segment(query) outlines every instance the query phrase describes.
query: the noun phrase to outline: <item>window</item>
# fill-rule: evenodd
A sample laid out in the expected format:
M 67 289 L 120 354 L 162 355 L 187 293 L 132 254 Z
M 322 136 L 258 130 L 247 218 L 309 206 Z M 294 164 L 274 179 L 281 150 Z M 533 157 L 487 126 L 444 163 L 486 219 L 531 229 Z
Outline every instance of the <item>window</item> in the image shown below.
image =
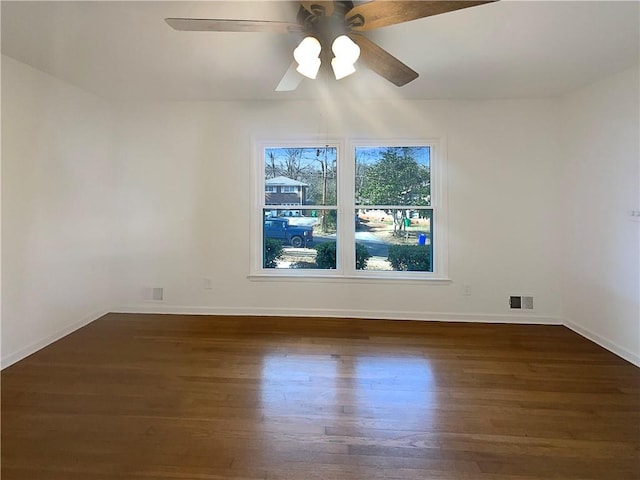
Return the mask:
M 277 193 L 277 187 L 272 185 L 266 185 L 265 188 L 265 193 Z
M 447 253 L 445 195 L 445 157 L 441 145 L 437 141 L 371 142 L 351 142 L 347 148 L 344 142 L 334 141 L 325 144 L 289 142 L 263 142 L 258 145 L 255 174 L 256 212 L 253 230 L 254 245 L 252 274 L 265 276 L 391 279 L 447 279 Z M 275 194 L 269 190 L 269 183 L 282 182 L 281 193 Z M 291 204 L 291 192 L 298 193 L 299 203 Z
M 430 189 L 431 146 L 355 146 L 355 185 L 356 257 L 356 266 L 366 270 L 433 272 L 432 251 L 432 230 L 433 220 Z M 364 256 L 364 246 L 370 256 L 363 266 L 358 263 L 359 243 Z

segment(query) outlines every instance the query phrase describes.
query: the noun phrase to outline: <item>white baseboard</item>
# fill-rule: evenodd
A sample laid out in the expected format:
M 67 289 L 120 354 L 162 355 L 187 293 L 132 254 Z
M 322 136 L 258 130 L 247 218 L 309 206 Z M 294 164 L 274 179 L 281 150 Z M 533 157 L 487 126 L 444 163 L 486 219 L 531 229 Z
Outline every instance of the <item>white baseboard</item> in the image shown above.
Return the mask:
M 562 325 L 562 319 L 556 317 L 524 314 L 487 314 L 435 312 L 360 310 L 280 308 L 248 307 L 204 307 L 169 305 L 157 303 L 122 305 L 111 310 L 116 313 L 148 313 L 171 314 L 202 315 L 257 316 L 286 316 L 379 319 L 402 320 L 479 322 L 487 323 L 543 324 L 548 325 Z
M 0 369 L 6 368 L 58 340 L 101 317 L 108 313 L 110 309 L 104 309 L 92 314 L 88 315 L 76 322 L 67 326 L 60 330 L 28 345 L 15 352 L 3 356 L 0 360 Z
M 564 325 L 578 334 L 590 340 L 620 357 L 637 366 L 640 367 L 640 355 L 631 351 L 604 337 L 590 330 L 580 326 L 570 321 L 565 319 Z
M 563 325 L 635 365 L 640 367 L 640 355 L 630 351 L 614 342 L 576 324 L 568 320 L 553 316 L 501 314 L 491 314 L 440 312 L 392 311 L 347 310 L 331 309 L 266 308 L 260 307 L 197 307 L 147 303 L 143 304 L 123 305 L 109 309 L 105 308 L 74 323 L 17 351 L 0 358 L 0 368 L 3 369 L 15 363 L 110 312 L 117 313 L 179 314 L 196 315 L 261 316 L 288 316 L 377 319 L 462 322 Z

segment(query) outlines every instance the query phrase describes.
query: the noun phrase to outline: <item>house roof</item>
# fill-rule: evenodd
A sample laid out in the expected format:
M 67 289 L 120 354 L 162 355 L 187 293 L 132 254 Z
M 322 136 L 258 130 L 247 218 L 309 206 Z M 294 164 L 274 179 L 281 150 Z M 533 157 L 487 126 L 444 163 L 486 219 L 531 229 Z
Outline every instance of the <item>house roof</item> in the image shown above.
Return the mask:
M 308 184 L 286 177 L 282 176 L 277 177 L 265 180 L 265 185 L 274 186 L 308 186 Z

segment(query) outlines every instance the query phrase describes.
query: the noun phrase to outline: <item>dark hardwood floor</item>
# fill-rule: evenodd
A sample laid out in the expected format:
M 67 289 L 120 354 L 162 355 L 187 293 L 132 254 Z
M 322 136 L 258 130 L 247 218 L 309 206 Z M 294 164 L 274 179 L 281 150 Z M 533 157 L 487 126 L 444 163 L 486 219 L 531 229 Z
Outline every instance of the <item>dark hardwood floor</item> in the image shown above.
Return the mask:
M 405 322 L 370 320 L 226 317 L 110 314 L 18 363 L 2 371 L 2 480 L 223 479 L 245 480 L 394 479 L 640 479 L 640 370 L 565 328 L 556 326 Z

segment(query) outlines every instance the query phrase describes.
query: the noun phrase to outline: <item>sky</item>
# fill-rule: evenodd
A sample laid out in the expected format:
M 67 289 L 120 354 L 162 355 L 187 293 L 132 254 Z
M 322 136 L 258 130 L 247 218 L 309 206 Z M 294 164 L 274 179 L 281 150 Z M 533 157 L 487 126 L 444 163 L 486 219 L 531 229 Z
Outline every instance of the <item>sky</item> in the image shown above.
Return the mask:
M 386 147 L 364 146 L 356 146 L 356 153 L 360 161 L 364 163 L 371 164 L 377 160 Z M 320 151 L 320 158 L 323 158 L 325 153 L 325 145 L 314 147 L 303 147 L 302 164 L 317 168 L 318 164 L 316 160 L 316 155 L 319 148 Z M 426 167 L 430 167 L 430 147 L 426 146 L 415 147 L 414 153 L 415 158 L 419 164 Z M 265 162 L 268 162 L 267 152 L 273 152 L 277 161 L 285 161 L 287 148 L 267 148 L 265 151 Z M 328 160 L 332 161 L 336 161 L 337 147 L 329 147 L 327 150 Z
M 368 164 L 374 163 L 380 156 L 382 151 L 383 151 L 388 147 L 378 147 L 358 146 L 356 149 L 356 154 L 361 162 Z M 422 146 L 420 147 L 415 147 L 414 154 L 416 160 L 421 166 L 429 167 L 430 163 L 430 147 L 426 146 Z

